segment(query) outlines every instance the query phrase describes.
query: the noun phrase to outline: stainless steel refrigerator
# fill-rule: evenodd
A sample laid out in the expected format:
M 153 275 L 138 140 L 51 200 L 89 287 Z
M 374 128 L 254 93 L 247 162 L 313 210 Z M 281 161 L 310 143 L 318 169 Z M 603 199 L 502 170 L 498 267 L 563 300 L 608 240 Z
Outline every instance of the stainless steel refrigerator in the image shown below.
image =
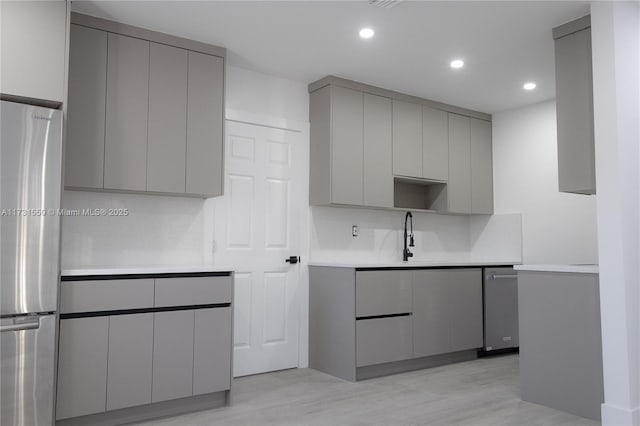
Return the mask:
M 0 219 L 1 260 L 0 265 L 0 350 L 1 354 L 0 375 L 1 386 L 0 401 L 1 408 L 0 421 L 2 425 L 28 426 L 53 425 L 56 320 L 59 268 L 61 174 L 62 142 L 62 111 L 11 102 L 0 101 L 0 207 L 2 211 Z

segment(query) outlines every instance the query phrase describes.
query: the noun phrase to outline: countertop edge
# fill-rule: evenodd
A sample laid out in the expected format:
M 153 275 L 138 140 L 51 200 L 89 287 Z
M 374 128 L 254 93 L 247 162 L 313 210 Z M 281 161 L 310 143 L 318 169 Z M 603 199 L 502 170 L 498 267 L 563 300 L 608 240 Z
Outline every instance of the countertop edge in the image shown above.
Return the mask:
M 599 274 L 599 265 L 562 265 L 540 264 L 531 265 L 527 264 L 513 266 L 515 270 L 525 272 L 542 272 L 565 273 Z
M 485 262 L 479 261 L 454 261 L 410 262 L 366 263 L 351 263 L 312 261 L 308 263 L 308 266 L 323 267 L 348 268 L 359 269 L 380 269 L 403 268 L 427 268 L 450 267 L 473 267 L 510 266 L 520 264 L 520 261 L 507 260 L 505 261 L 489 261 Z
M 65 268 L 61 269 L 61 277 L 96 276 L 112 276 L 135 275 L 153 275 L 176 274 L 191 274 L 214 273 L 231 273 L 235 269 L 227 266 L 194 265 L 192 266 L 157 266 L 135 267 L 109 267 L 87 268 Z

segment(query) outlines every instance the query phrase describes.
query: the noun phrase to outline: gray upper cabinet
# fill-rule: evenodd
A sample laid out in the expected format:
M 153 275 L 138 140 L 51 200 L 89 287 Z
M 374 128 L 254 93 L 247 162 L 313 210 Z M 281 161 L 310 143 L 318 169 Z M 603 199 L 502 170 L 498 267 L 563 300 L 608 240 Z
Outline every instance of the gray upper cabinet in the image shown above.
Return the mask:
M 225 49 L 96 18 L 73 13 L 70 38 L 69 102 L 68 138 L 65 165 L 65 187 L 69 189 L 86 189 L 153 193 L 205 197 L 223 195 L 223 168 Z
M 469 118 L 455 114 L 449 113 L 448 128 L 449 126 L 449 178 L 447 187 L 448 205 L 448 211 L 454 213 L 471 213 L 471 168 L 470 127 Z
M 492 144 L 492 132 L 491 123 L 486 121 L 470 118 L 470 143 L 471 165 L 471 213 L 476 214 L 493 214 L 493 189 Z
M 146 191 L 147 141 L 147 122 L 149 95 L 149 42 L 135 38 L 109 33 L 108 39 L 107 83 L 104 178 L 104 187 L 108 189 Z
M 555 43 L 556 99 L 559 191 L 583 194 L 595 194 L 595 160 L 593 116 L 593 89 L 590 18 L 587 16 L 555 28 L 553 32 Z
M 363 205 L 363 93 L 358 91 L 339 87 L 331 87 L 331 195 L 332 203 L 354 205 Z
M 393 207 L 393 179 L 391 169 L 392 112 L 390 99 L 343 87 L 329 85 L 312 92 L 310 96 L 311 145 L 310 150 L 310 204 L 323 205 L 331 204 L 382 207 Z
M 392 102 L 390 98 L 364 93 L 364 108 L 363 115 L 364 119 L 363 152 L 363 205 L 375 207 L 393 207 L 393 192 L 392 163 L 390 159 L 392 155 Z
M 393 99 L 393 175 L 421 178 L 423 176 L 422 161 L 422 105 L 411 103 Z
M 187 141 L 186 156 L 186 193 L 209 197 L 223 195 L 223 167 L 224 157 L 223 153 L 224 87 L 224 59 L 219 57 L 190 51 L 188 57 Z
M 147 191 L 151 191 L 171 193 L 185 193 L 185 162 L 187 127 L 187 50 L 156 43 L 150 43 L 149 68 L 148 130 L 147 163 L 147 183 L 146 187 Z
M 57 107 L 65 101 L 65 85 L 67 18 L 67 6 L 69 2 L 59 0 L 55 1 L 5 1 L 1 2 L 0 27 L 0 38 L 1 42 L 0 55 L 0 94 L 11 97 L 27 98 L 44 101 L 51 106 Z
M 69 74 L 67 136 L 65 148 L 65 186 L 70 187 L 103 188 L 106 88 L 107 58 L 107 33 L 78 25 L 71 25 L 70 32 Z
M 448 163 L 449 150 L 448 121 L 447 112 L 424 106 L 422 113 L 422 157 L 423 169 L 422 178 L 447 182 L 449 174 Z

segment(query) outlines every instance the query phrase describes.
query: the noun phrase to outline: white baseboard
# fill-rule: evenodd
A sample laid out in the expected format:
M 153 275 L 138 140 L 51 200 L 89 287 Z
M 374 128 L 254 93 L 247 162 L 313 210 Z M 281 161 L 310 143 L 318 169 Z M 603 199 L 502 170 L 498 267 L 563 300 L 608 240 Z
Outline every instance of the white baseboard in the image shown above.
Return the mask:
M 602 426 L 640 426 L 640 407 L 633 408 L 632 410 L 607 404 L 602 404 L 601 408 Z

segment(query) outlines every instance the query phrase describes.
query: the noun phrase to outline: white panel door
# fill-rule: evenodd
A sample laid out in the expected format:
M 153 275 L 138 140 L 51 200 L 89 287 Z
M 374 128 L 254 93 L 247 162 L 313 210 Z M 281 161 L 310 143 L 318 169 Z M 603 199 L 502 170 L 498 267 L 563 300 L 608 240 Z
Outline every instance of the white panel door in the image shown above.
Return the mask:
M 303 192 L 305 152 L 301 133 L 227 120 L 225 144 L 225 196 L 216 202 L 215 225 L 216 263 L 230 266 L 235 270 L 234 323 L 234 377 L 290 368 L 298 367 L 299 299 L 300 266 L 284 262 L 287 257 L 300 255 L 302 230 L 300 226 L 300 212 L 308 208 Z

